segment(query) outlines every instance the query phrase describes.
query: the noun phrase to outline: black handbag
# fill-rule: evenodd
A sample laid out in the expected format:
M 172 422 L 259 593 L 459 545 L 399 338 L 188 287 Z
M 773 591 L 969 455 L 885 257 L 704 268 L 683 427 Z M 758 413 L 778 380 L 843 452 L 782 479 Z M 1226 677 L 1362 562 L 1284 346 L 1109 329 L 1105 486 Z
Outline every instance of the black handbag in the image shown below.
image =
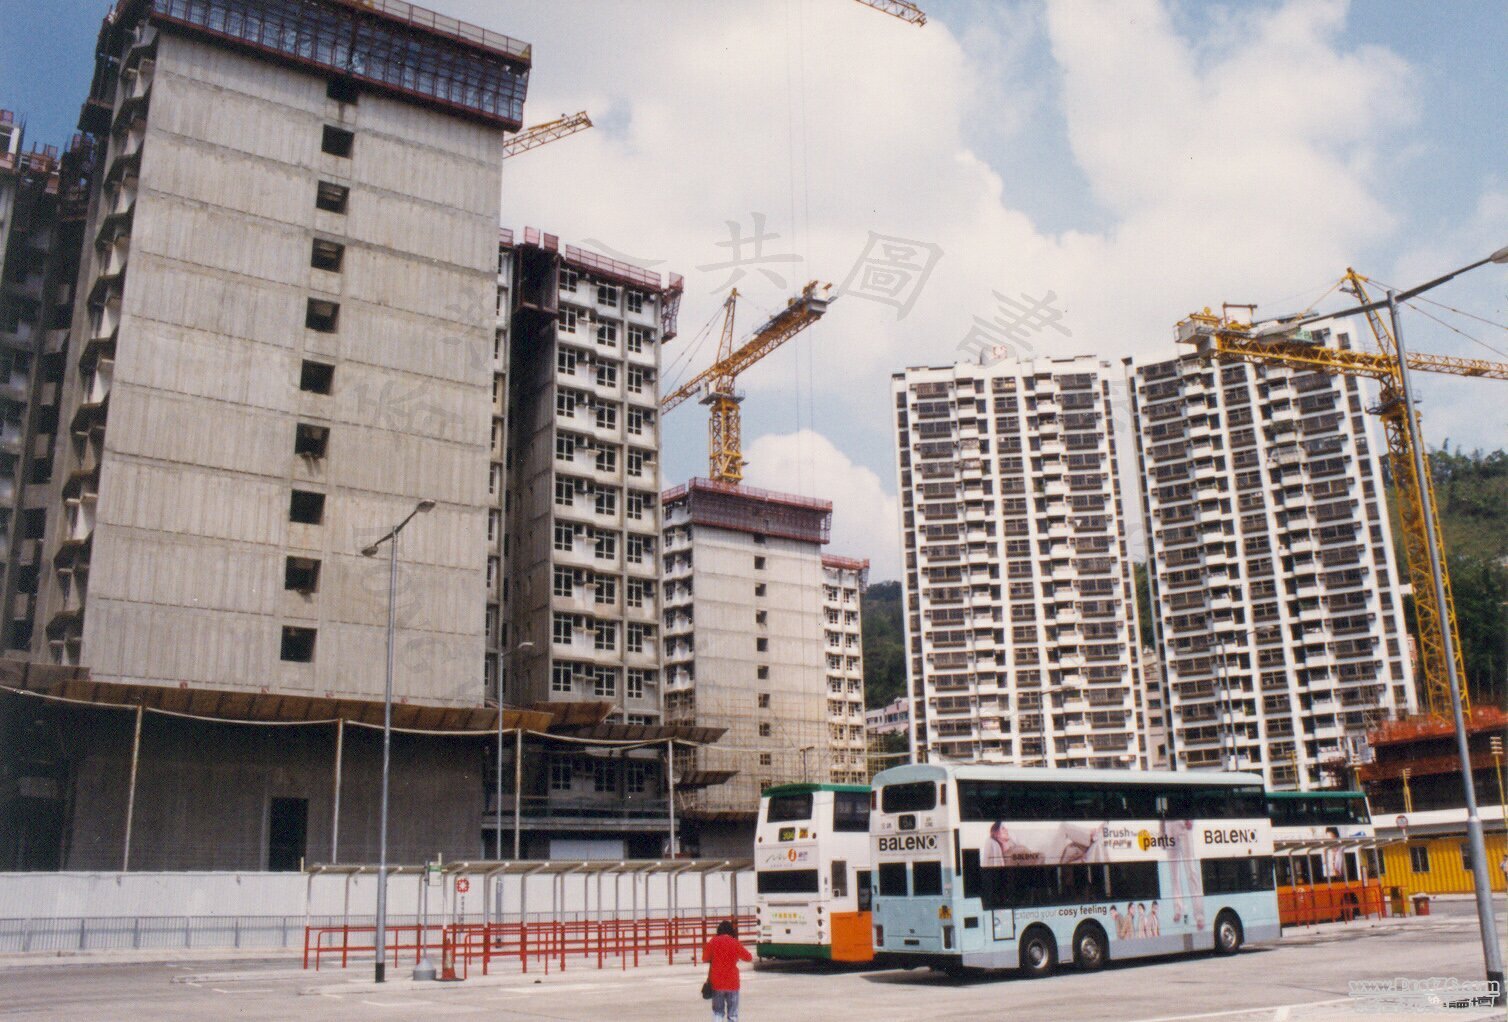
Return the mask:
M 701 995 L 704 1000 L 711 1000 L 714 994 L 714 990 L 710 978 L 704 981 L 701 988 Z

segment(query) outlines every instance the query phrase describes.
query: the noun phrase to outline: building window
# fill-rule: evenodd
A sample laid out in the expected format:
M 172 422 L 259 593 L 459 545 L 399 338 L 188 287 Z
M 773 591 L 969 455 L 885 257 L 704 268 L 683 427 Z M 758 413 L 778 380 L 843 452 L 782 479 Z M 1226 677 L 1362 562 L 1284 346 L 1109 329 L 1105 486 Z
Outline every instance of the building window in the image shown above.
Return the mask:
M 764 570 L 766 567 L 766 558 L 762 556 L 756 556 L 754 559 L 754 566 L 755 570 Z M 763 595 L 763 593 L 757 590 L 762 587 L 757 587 L 756 591 L 756 595 Z
M 305 423 L 298 423 L 296 429 L 294 453 L 297 455 L 310 458 L 323 458 L 326 453 L 330 431 L 328 427 Z
M 560 597 L 569 597 L 573 596 L 574 572 L 568 568 L 556 567 L 553 571 L 553 585 L 552 589 L 553 595 Z
M 553 545 L 555 550 L 565 552 L 573 551 L 575 543 L 575 527 L 569 524 L 558 523 L 554 526 Z
M 595 623 L 594 634 L 594 649 L 598 651 L 613 651 L 616 647 L 616 624 L 612 622 L 604 622 L 600 621 Z
M 305 392 L 327 395 L 332 392 L 334 365 L 309 360 L 305 360 L 301 362 L 300 389 Z
M 769 670 L 768 666 L 758 666 L 756 670 L 756 675 L 759 680 L 768 680 L 769 676 Z
M 327 81 L 327 97 L 341 103 L 353 104 L 357 102 L 359 97 L 359 89 L 355 81 L 349 78 L 336 78 Z
M 772 725 L 768 722 L 761 722 L 758 726 L 758 733 L 760 737 L 770 737 L 772 733 Z
M 612 446 L 603 446 L 597 450 L 594 462 L 595 470 L 604 473 L 616 473 L 617 459 L 617 448 Z
M 610 793 L 616 791 L 616 772 L 614 768 L 615 764 L 606 760 L 594 760 L 593 765 L 593 779 L 594 791 L 598 793 Z
M 645 328 L 637 326 L 630 326 L 627 328 L 626 343 L 627 351 L 631 353 L 642 353 L 648 341 L 649 333 Z
M 625 782 L 627 792 L 634 794 L 642 794 L 648 789 L 648 766 L 643 763 L 630 761 L 625 766 Z
M 760 637 L 756 639 L 756 650 L 759 652 L 768 652 L 768 638 Z
M 571 664 L 554 664 L 551 670 L 551 688 L 552 692 L 571 693 L 574 689 L 574 672 Z
M 771 753 L 759 753 L 759 765 L 764 766 L 771 766 L 773 757 Z
M 315 238 L 312 243 L 311 258 L 311 267 L 331 272 L 341 272 L 345 245 L 334 241 L 320 238 Z
M 320 181 L 317 187 L 316 204 L 317 208 L 334 213 L 342 214 L 346 212 L 349 193 L 349 188 L 332 182 Z
M 328 300 L 310 298 L 307 302 L 306 311 L 306 328 L 317 331 L 328 333 L 335 332 L 338 326 L 339 312 L 340 308 L 339 304 Z
M 323 130 L 321 150 L 328 154 L 344 158 L 349 158 L 353 149 L 354 139 L 354 134 L 347 130 L 330 125 L 324 125 Z
M 573 773 L 571 758 L 558 755 L 550 757 L 548 769 L 550 791 L 570 791 L 572 787 Z
M 617 368 L 615 364 L 610 362 L 600 362 L 596 364 L 596 372 L 595 381 L 597 386 L 608 389 L 616 388 L 617 382 Z
M 625 693 L 627 699 L 645 699 L 646 692 L 647 672 L 639 669 L 629 669 L 626 673 L 626 684 Z
M 631 622 L 626 625 L 626 651 L 630 653 L 644 653 L 646 642 L 653 640 L 652 627 L 641 623 Z
M 630 608 L 643 608 L 645 601 L 645 590 L 649 584 L 642 580 L 629 578 L 626 583 L 625 590 L 626 606 Z
M 625 306 L 627 311 L 631 313 L 642 313 L 644 308 L 644 293 L 632 290 L 628 290 L 625 294 Z
M 573 505 L 575 488 L 574 481 L 567 477 L 556 478 L 554 502 L 557 506 L 568 507 Z
M 754 595 L 757 597 L 762 597 L 766 595 L 767 589 L 767 583 L 755 583 Z
M 576 334 L 581 312 L 573 307 L 565 306 L 560 309 L 560 328 L 564 333 Z
M 764 709 L 770 708 L 771 702 L 771 698 L 769 693 L 759 693 L 757 696 L 757 704 L 759 708 Z
M 578 445 L 576 436 L 566 433 L 557 434 L 555 442 L 555 452 L 556 460 L 564 462 L 570 462 L 574 460 L 576 450 Z
M 617 494 L 613 489 L 597 489 L 594 498 L 594 513 L 602 516 L 612 516 L 616 514 Z
M 631 520 L 643 520 L 648 495 L 638 491 L 629 491 L 626 496 L 626 517 Z
M 611 699 L 616 697 L 616 669 L 608 667 L 596 667 L 593 673 L 593 693 L 594 697 Z
M 560 279 L 559 288 L 561 292 L 570 293 L 574 293 L 577 291 L 579 279 L 579 272 L 570 268 L 563 268 L 560 273 Z
M 641 394 L 650 375 L 642 368 L 635 365 L 630 365 L 627 370 L 627 389 L 631 394 Z
M 564 374 L 574 375 L 579 359 L 579 352 L 572 348 L 562 347 L 557 350 L 557 371 Z
M 294 489 L 291 494 L 289 516 L 291 522 L 306 524 L 321 524 L 325 503 L 325 494 Z
M 594 555 L 596 559 L 609 560 L 616 558 L 617 533 L 598 531 L 595 536 L 594 545 Z
M 1410 863 L 1412 872 L 1418 874 L 1430 873 L 1429 846 L 1421 845 L 1413 845 L 1409 847 Z
M 570 615 L 556 614 L 552 616 L 552 642 L 559 645 L 571 645 L 574 637 L 574 621 Z
M 616 580 L 609 576 L 595 576 L 593 584 L 595 588 L 594 603 L 600 605 L 611 605 L 616 599 Z
M 755 623 L 762 626 L 768 624 L 767 611 L 765 610 L 757 610 L 755 614 Z
M 317 592 L 320 572 L 320 560 L 311 558 L 289 556 L 285 560 L 285 590 L 297 591 L 306 595 Z
M 627 452 L 627 473 L 631 476 L 639 477 L 644 475 L 646 466 L 652 461 L 652 453 L 631 448 Z
M 596 330 L 596 342 L 599 346 L 610 347 L 616 346 L 617 338 L 617 328 L 615 324 L 609 323 L 599 323 Z
M 613 308 L 617 308 L 619 297 L 619 289 L 614 286 L 602 284 L 597 286 L 596 296 L 598 304 Z
M 313 662 L 317 634 L 316 629 L 303 627 L 283 626 L 281 638 L 281 661 L 307 663 Z

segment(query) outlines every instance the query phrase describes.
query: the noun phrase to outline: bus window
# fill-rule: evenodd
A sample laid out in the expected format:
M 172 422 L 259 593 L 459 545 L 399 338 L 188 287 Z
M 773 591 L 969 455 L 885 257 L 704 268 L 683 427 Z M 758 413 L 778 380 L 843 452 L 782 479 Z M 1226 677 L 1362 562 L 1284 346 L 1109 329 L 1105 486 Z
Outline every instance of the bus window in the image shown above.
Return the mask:
M 757 891 L 761 894 L 773 894 L 818 893 L 818 875 L 816 870 L 764 870 L 757 872 Z
M 878 894 L 883 897 L 903 897 L 907 896 L 906 863 L 902 862 L 879 863 L 878 870 Z
M 882 790 L 881 803 L 882 810 L 887 813 L 919 812 L 935 808 L 937 804 L 936 784 L 928 781 L 885 786 Z
M 769 797 L 766 822 L 803 821 L 810 820 L 812 815 L 813 799 L 811 792 L 775 795 Z
M 967 898 L 980 897 L 982 880 L 981 874 L 980 855 L 979 849 L 965 849 L 962 853 L 962 866 L 963 896 Z
M 847 879 L 848 873 L 846 861 L 836 860 L 831 864 L 831 874 L 832 896 L 836 898 L 843 898 L 848 896 L 848 886 Z
M 872 905 L 871 872 L 867 870 L 857 870 L 856 876 L 857 911 L 862 912 L 871 912 Z
M 834 793 L 834 815 L 833 828 L 835 832 L 848 832 L 867 833 L 869 828 L 870 797 L 868 792 L 855 792 L 839 791 Z
M 912 891 L 913 896 L 942 896 L 942 871 L 941 862 L 931 861 L 926 862 L 918 861 L 913 864 Z

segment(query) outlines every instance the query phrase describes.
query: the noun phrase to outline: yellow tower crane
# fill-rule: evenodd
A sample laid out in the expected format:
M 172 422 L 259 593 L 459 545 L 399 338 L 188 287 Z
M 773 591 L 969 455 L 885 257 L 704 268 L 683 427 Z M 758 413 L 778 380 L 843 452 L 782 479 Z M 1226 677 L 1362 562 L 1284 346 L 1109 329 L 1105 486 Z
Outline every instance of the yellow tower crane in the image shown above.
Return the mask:
M 709 441 L 709 473 L 712 480 L 736 485 L 742 481 L 744 461 L 742 454 L 739 405 L 743 397 L 735 392 L 736 376 L 824 316 L 832 299 L 829 295 L 831 285 L 813 280 L 735 350 L 733 335 L 737 289 L 732 289 L 724 304 L 724 317 L 716 361 L 707 369 L 661 400 L 661 414 L 670 411 L 700 391 L 705 391 L 701 402 L 710 406 Z
M 527 128 L 504 141 L 502 159 L 507 159 L 561 138 L 592 127 L 592 122 L 584 110 L 571 115 L 564 115 L 554 120 Z
M 1430 486 L 1430 508 L 1435 506 L 1427 456 L 1425 478 L 1418 477 L 1408 428 L 1396 342 L 1373 308 L 1365 313 L 1379 351 L 1332 348 L 1301 332 L 1297 337 L 1265 336 L 1251 324 L 1230 318 L 1231 309 L 1252 307 L 1226 305 L 1221 315 L 1206 310 L 1191 315 L 1178 325 L 1178 340 L 1195 345 L 1202 359 L 1281 365 L 1329 374 L 1367 377 L 1379 383 L 1380 399 L 1372 410 L 1383 422 L 1400 515 L 1402 533 L 1415 606 L 1428 709 L 1432 715 L 1449 719 L 1451 712 L 1449 672 L 1445 657 L 1444 629 L 1450 629 L 1463 710 L 1470 711 L 1455 612 L 1438 518 L 1432 531 L 1426 528 L 1421 486 Z M 1406 357 L 1410 370 L 1508 381 L 1508 363 L 1409 352 Z M 1363 307 L 1375 304 L 1366 293 L 1367 278 L 1349 269 L 1338 285 L 1356 295 Z M 1444 582 L 1445 606 L 1439 604 L 1431 575 L 1429 537 L 1437 537 L 1436 553 Z

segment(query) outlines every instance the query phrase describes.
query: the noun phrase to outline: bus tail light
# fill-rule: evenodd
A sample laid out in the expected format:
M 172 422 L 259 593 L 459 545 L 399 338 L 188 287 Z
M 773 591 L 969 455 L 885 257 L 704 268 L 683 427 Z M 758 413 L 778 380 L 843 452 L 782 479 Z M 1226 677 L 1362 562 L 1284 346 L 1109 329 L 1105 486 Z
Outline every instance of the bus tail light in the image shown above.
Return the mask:
M 954 927 L 950 925 L 942 927 L 942 948 L 946 950 L 953 948 L 953 943 Z
M 875 946 L 882 946 L 884 943 L 884 930 L 883 925 L 876 925 L 874 928 L 875 942 Z

